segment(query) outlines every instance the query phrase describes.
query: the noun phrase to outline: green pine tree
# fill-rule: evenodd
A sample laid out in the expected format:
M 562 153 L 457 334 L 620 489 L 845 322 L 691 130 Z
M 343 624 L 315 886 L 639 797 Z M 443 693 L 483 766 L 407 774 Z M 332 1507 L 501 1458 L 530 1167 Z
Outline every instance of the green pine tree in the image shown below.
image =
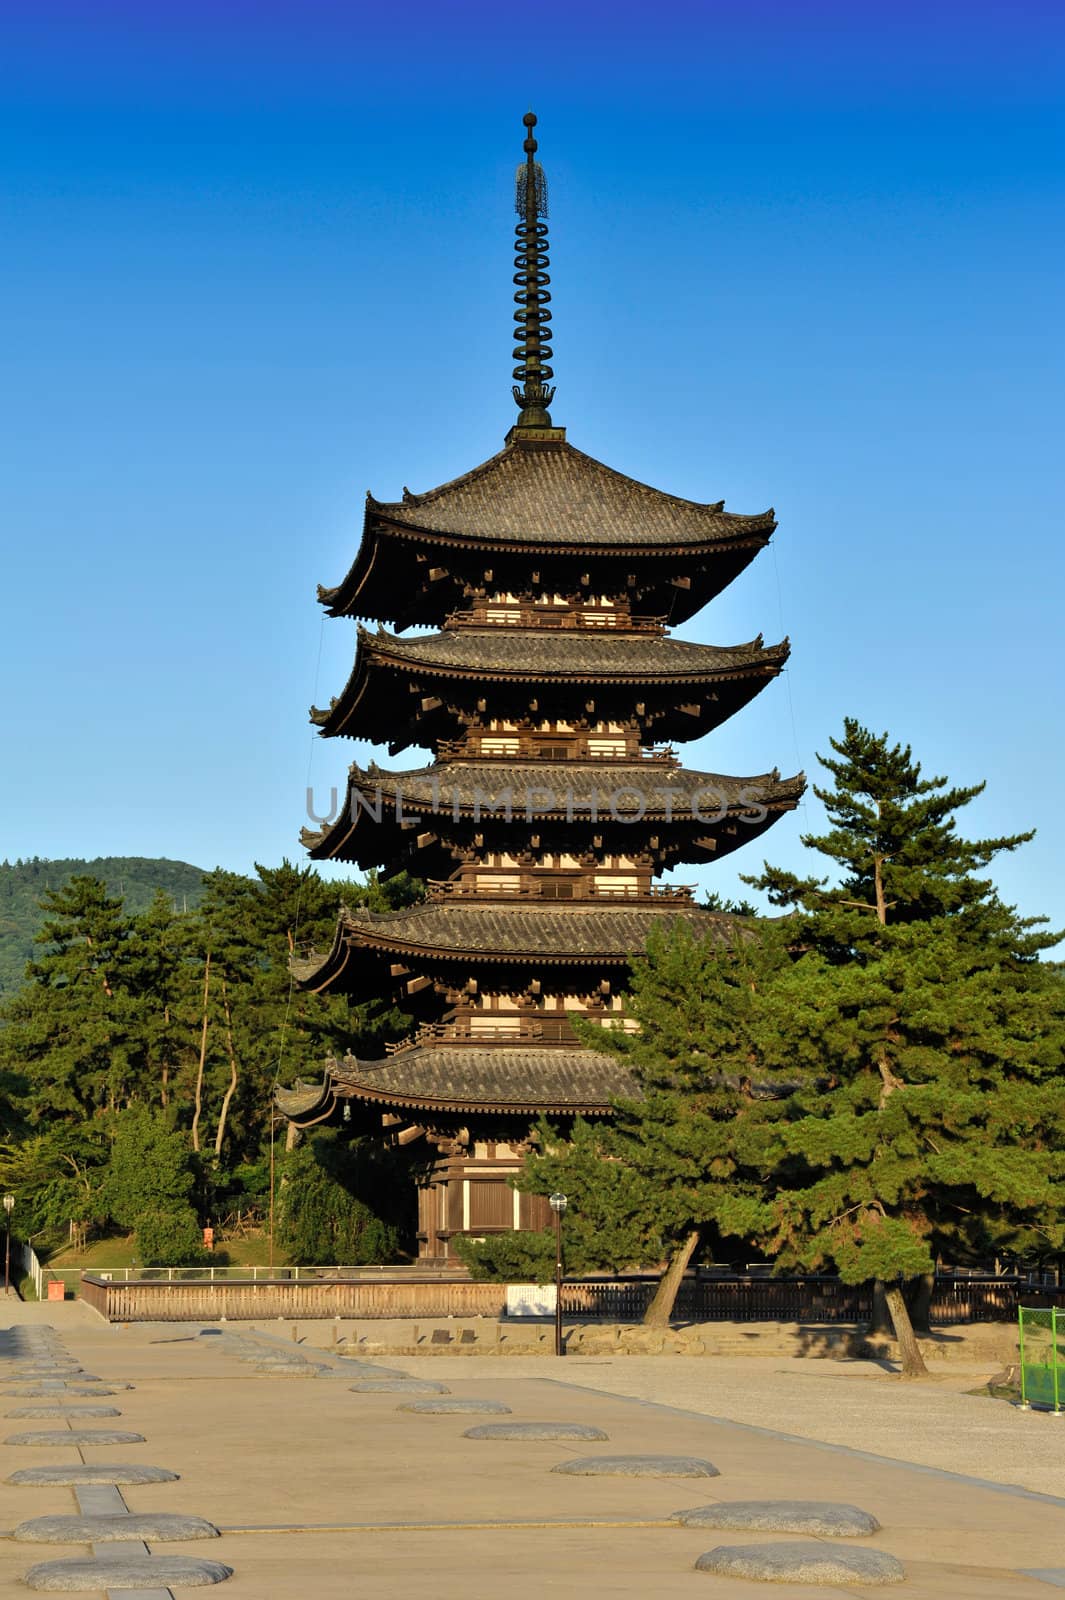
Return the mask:
M 6 1025 L 0 1033 L 0 1053 L 11 1071 L 24 1081 L 23 1112 L 31 1126 L 52 1118 L 74 1122 L 130 1102 L 138 1066 L 133 1012 L 125 965 L 131 926 L 118 899 L 109 896 L 100 880 L 80 875 L 41 901 L 47 916 L 35 940 L 41 952 L 28 964 L 26 985 L 3 1008 Z
M 936 1257 L 1039 1236 L 1047 1249 L 1061 1248 L 1062 1214 L 1058 1186 L 1065 1170 L 1060 1076 L 1065 1065 L 1063 989 L 1037 955 L 1058 941 L 1040 919 L 1023 919 L 1001 902 L 984 871 L 999 853 L 1019 847 L 1031 834 L 970 842 L 959 835 L 954 814 L 983 788 L 950 788 L 944 778 L 924 778 L 910 751 L 848 720 L 825 765 L 835 785 L 816 791 L 826 806 L 832 830 L 803 840 L 834 864 L 836 878 L 803 878 L 771 868 L 750 882 L 792 913 L 788 935 L 798 958 L 780 971 L 764 998 L 759 1039 L 767 1069 L 794 1071 L 802 1082 L 762 1156 L 775 1164 L 776 1192 L 736 1196 L 721 1219 L 732 1231 L 753 1237 L 784 1267 L 834 1267 L 846 1282 L 883 1279 L 906 1376 L 924 1371 L 901 1282 L 932 1271 Z
M 566 1227 L 570 1259 L 617 1268 L 668 1262 L 645 1318 L 651 1325 L 668 1323 L 683 1275 L 698 1247 L 720 1237 L 720 1217 L 737 1194 L 760 1197 L 767 1174 L 761 1165 L 763 1127 L 779 1120 L 790 1077 L 765 1070 L 759 1036 L 761 993 L 790 959 L 781 927 L 735 920 L 700 940 L 684 923 L 652 934 L 645 956 L 635 961 L 625 1011 L 640 1025 L 637 1033 L 577 1024 L 585 1045 L 615 1052 L 634 1079 L 635 1095 L 615 1102 L 610 1125 L 577 1124 L 569 1141 L 541 1127 L 536 1155 L 527 1165 L 519 1186 L 544 1194 L 560 1188 L 571 1198 Z

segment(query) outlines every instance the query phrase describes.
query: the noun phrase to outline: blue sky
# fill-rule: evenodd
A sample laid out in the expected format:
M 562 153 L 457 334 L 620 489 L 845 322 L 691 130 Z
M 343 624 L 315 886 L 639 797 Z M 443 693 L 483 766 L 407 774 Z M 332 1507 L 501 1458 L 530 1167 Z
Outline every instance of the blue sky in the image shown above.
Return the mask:
M 998 874 L 1008 897 L 1065 925 L 1060 831 L 1061 387 L 1062 17 L 1048 4 L 979 5 L 541 4 L 534 7 L 322 4 L 52 5 L 5 5 L 3 359 L 3 694 L 6 707 L 0 855 L 159 854 L 241 870 L 296 855 L 308 780 L 322 799 L 362 750 L 311 736 L 306 707 L 339 691 L 352 663 L 354 628 L 320 619 L 314 584 L 338 581 L 359 543 L 363 496 L 429 488 L 493 454 L 510 424 L 512 184 L 526 106 L 534 104 L 549 179 L 558 420 L 580 448 L 656 486 L 745 512 L 777 507 L 775 545 L 684 633 L 711 642 L 792 636 L 790 672 L 685 759 L 715 771 L 809 770 L 847 713 L 912 744 L 928 769 L 989 786 L 965 819 L 970 832 L 1040 831 Z M 729 894 L 763 856 L 797 866 L 800 832 L 821 822 L 812 797 L 802 814 L 701 880 Z

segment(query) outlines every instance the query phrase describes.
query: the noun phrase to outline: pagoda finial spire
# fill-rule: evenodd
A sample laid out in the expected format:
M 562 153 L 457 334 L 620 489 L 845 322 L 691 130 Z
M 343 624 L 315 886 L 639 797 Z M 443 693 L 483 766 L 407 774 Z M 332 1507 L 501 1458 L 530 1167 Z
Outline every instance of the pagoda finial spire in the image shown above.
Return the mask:
M 538 120 L 531 110 L 522 118 L 527 132 L 523 147 L 527 158 L 517 169 L 515 208 L 519 217 L 516 233 L 514 282 L 516 286 L 515 338 L 514 400 L 521 410 L 515 427 L 517 431 L 554 429 L 547 409 L 555 395 L 551 365 L 550 328 L 547 222 L 547 183 L 542 167 L 535 157 L 538 146 L 533 130 Z

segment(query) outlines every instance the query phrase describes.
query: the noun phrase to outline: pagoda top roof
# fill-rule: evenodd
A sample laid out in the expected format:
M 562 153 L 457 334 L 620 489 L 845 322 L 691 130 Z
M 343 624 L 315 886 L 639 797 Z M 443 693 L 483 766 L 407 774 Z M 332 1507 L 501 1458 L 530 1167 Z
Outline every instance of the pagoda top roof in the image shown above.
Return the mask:
M 700 503 L 669 494 L 622 474 L 564 441 L 533 441 L 517 439 L 471 471 L 419 495 L 405 489 L 400 502 L 381 502 L 367 496 L 367 515 L 405 527 L 468 540 L 515 543 L 527 546 L 638 547 L 705 545 L 752 533 L 770 533 L 775 525 L 773 510 L 750 517 L 724 512 L 724 502 Z
M 277 1107 L 292 1120 L 318 1116 L 337 1098 L 351 1098 L 418 1111 L 502 1111 L 530 1116 L 549 1111 L 604 1115 L 612 1099 L 636 1095 L 638 1089 L 617 1055 L 581 1048 L 543 1048 L 494 1044 L 415 1047 L 382 1060 L 361 1061 L 351 1056 L 328 1062 L 323 1083 L 276 1090 Z

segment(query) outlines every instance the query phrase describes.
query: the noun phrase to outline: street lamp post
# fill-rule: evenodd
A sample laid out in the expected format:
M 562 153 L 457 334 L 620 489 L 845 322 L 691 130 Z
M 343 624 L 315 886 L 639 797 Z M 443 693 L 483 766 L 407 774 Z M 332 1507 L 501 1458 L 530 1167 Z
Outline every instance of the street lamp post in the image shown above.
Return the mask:
M 5 1213 L 5 1252 L 4 1275 L 4 1292 L 8 1293 L 10 1285 L 10 1247 L 11 1215 L 15 1202 L 14 1194 L 8 1193 L 3 1196 L 3 1205 Z
M 556 1243 L 555 1283 L 556 1293 L 555 1318 L 555 1354 L 562 1357 L 565 1353 L 562 1335 L 562 1288 L 563 1266 L 562 1237 L 562 1219 L 568 1204 L 568 1198 L 565 1194 L 556 1192 L 550 1195 L 549 1202 L 555 1217 Z

